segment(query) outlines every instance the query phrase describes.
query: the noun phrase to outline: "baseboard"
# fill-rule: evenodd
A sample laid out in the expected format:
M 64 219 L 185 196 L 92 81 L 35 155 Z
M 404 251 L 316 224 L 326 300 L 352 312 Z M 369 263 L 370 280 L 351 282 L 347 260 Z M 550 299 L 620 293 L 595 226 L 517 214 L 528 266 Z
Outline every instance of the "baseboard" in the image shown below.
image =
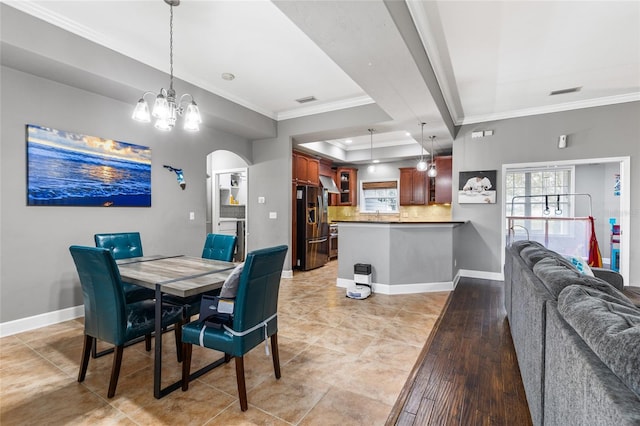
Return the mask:
M 390 285 L 386 284 L 372 283 L 372 292 L 377 293 L 390 295 L 399 294 L 408 294 L 432 292 L 447 291 L 451 291 L 455 288 L 453 282 L 436 282 L 432 283 L 424 283 L 404 284 Z M 347 288 L 355 284 L 353 280 L 348 279 L 338 278 L 336 283 L 337 287 Z
M 293 270 L 283 270 L 281 276 L 283 278 L 293 278 Z
M 457 274 L 457 276 L 463 277 L 483 279 L 498 281 L 504 281 L 504 274 L 500 272 L 499 273 L 493 272 L 470 270 L 460 269 Z
M 81 317 L 84 315 L 84 306 L 82 305 L 77 306 L 60 310 L 37 315 L 16 320 L 0 323 L 0 337 L 4 337 L 23 332 L 51 325 Z

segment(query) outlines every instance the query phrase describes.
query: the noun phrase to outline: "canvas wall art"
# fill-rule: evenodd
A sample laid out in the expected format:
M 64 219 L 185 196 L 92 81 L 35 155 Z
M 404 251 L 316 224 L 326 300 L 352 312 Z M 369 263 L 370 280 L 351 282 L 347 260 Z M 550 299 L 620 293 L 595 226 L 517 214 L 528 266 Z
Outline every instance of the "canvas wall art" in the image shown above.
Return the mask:
M 76 206 L 135 207 L 151 207 L 151 148 L 98 137 L 90 136 L 34 125 L 27 125 L 26 131 L 27 147 L 27 204 L 31 206 L 41 205 Z
M 458 203 L 496 203 L 496 199 L 497 189 L 496 184 L 497 170 L 490 171 L 467 171 L 459 173 L 459 180 Z

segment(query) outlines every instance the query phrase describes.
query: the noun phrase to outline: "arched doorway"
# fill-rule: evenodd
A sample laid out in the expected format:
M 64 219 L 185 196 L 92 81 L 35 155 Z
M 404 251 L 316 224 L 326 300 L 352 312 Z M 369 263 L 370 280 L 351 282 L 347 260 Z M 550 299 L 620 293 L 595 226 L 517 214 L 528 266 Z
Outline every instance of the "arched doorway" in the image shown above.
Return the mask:
M 237 261 L 243 261 L 247 252 L 246 246 L 248 225 L 247 221 L 248 181 L 248 165 L 245 160 L 233 152 L 224 150 L 218 150 L 207 155 L 207 208 L 206 233 L 213 233 L 237 235 L 238 243 L 235 259 Z

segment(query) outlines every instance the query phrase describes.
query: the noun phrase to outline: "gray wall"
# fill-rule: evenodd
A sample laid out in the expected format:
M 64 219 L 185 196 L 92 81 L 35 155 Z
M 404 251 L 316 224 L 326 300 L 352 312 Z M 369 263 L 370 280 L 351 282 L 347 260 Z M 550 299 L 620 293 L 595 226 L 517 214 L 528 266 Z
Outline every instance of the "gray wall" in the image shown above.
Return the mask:
M 132 105 L 128 104 L 8 68 L 2 66 L 1 81 L 2 92 L 1 103 L 2 115 L 0 173 L 0 201 L 2 214 L 0 220 L 0 244 L 2 248 L 0 264 L 0 323 L 83 304 L 82 295 L 68 248 L 72 244 L 93 245 L 93 234 L 100 232 L 141 231 L 145 253 L 182 253 L 199 256 L 205 235 L 206 189 L 206 155 L 217 148 L 233 151 L 245 158 L 252 158 L 250 141 L 206 127 L 196 134 L 189 134 L 178 128 L 169 133 L 160 133 L 150 125 L 143 125 L 130 119 Z M 152 149 L 152 208 L 122 208 L 26 206 L 26 155 L 25 124 L 35 124 L 147 146 Z M 175 175 L 163 168 L 163 163 L 183 168 L 187 186 L 184 191 L 178 186 Z M 189 221 L 189 212 L 195 212 L 195 221 Z
M 629 178 L 631 199 L 630 226 L 630 283 L 640 285 L 640 246 L 634 242 L 640 241 L 640 170 L 635 163 L 640 156 L 640 102 L 628 103 L 490 122 L 463 126 L 453 144 L 453 187 L 457 189 L 459 172 L 477 170 L 498 170 L 498 182 L 502 181 L 501 170 L 503 164 L 539 162 L 565 160 L 631 156 L 631 174 Z M 461 228 L 456 239 L 461 238 L 465 243 L 456 245 L 457 268 L 501 273 L 501 205 L 504 201 L 499 189 L 497 203 L 489 205 L 459 204 L 454 192 L 452 212 L 453 220 L 467 220 L 472 222 Z M 471 139 L 471 131 L 494 129 L 494 136 L 477 139 Z M 562 134 L 570 135 L 568 147 L 561 150 L 557 148 L 557 137 Z

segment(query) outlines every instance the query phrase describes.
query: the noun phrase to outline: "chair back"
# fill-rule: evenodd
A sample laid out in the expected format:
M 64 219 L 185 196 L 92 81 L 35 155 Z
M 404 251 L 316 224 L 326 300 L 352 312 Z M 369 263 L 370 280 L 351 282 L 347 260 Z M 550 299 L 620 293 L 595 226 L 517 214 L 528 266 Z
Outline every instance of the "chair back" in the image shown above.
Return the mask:
M 241 273 L 235 304 L 233 330 L 240 332 L 250 329 L 277 313 L 279 286 L 286 254 L 288 249 L 286 245 L 252 251 L 247 256 L 242 274 Z M 243 346 L 248 349 L 263 341 L 265 337 L 264 330 L 262 328 L 246 335 L 243 340 Z M 268 323 L 267 335 L 271 335 L 277 331 L 277 321 L 273 320 Z
M 208 234 L 206 238 L 202 254 L 202 258 L 212 259 L 231 262 L 233 258 L 237 241 L 237 237 L 232 235 L 214 234 Z
M 125 297 L 118 268 L 113 257 L 108 249 L 78 246 L 70 246 L 70 251 L 76 267 L 82 288 L 85 314 L 84 322 L 85 334 L 116 345 L 120 345 L 125 343 L 126 318 Z
M 125 232 L 122 233 L 95 234 L 94 237 L 96 247 L 105 248 L 109 249 L 116 260 L 134 257 L 141 257 L 143 254 L 140 232 Z

